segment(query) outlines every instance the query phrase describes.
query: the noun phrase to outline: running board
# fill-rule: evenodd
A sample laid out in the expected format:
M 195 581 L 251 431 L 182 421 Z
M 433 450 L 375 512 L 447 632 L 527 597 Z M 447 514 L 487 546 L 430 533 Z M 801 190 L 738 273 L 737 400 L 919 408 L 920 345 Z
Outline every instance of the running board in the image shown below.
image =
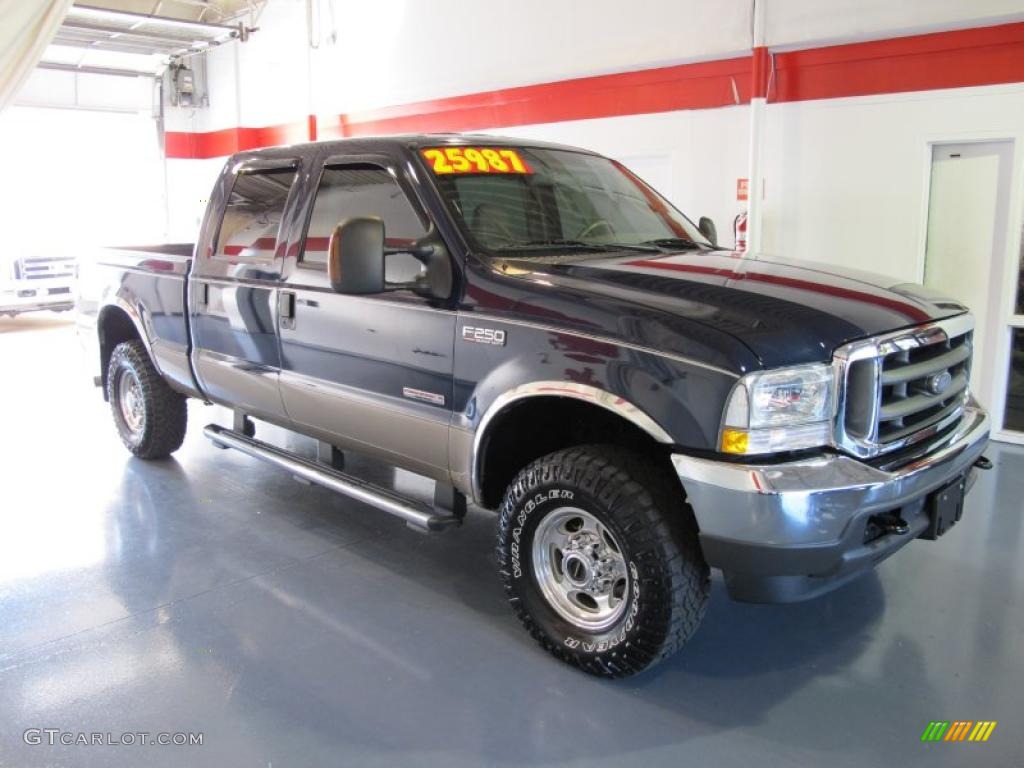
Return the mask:
M 435 532 L 461 523 L 461 518 L 455 515 L 443 513 L 426 503 L 409 499 L 365 481 L 258 440 L 211 423 L 204 428 L 204 433 L 216 446 L 233 448 L 286 470 L 297 477 L 350 497 L 400 518 L 412 527 L 424 531 Z

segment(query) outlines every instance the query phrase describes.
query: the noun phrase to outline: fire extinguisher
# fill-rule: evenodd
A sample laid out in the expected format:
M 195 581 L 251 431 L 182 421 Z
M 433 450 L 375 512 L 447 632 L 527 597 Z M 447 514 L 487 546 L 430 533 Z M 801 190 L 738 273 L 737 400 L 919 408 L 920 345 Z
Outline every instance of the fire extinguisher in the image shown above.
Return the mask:
M 734 220 L 735 251 L 746 251 L 747 247 L 747 223 L 748 219 L 747 212 L 745 211 L 736 216 Z

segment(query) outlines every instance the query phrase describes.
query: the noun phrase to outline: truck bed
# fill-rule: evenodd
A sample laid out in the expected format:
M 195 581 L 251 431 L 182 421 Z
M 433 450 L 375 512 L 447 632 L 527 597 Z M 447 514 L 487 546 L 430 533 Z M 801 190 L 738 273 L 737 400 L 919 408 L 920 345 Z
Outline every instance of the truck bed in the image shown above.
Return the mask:
M 190 344 L 186 291 L 187 279 L 194 247 L 193 243 L 165 243 L 135 246 L 122 246 L 99 249 L 81 260 L 78 304 L 80 329 L 84 337 L 95 337 L 100 308 L 106 307 L 105 311 L 123 310 L 135 325 L 146 344 L 158 369 L 177 390 L 194 395 L 198 392 L 188 359 Z

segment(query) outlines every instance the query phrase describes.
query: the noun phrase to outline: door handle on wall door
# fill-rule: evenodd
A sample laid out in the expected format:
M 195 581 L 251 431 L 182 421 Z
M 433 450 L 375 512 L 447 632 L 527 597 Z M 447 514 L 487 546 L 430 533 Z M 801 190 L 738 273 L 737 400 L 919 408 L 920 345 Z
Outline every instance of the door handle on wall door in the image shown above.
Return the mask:
M 295 329 L 295 294 L 290 291 L 280 291 L 278 295 L 278 312 L 280 327 L 283 329 Z

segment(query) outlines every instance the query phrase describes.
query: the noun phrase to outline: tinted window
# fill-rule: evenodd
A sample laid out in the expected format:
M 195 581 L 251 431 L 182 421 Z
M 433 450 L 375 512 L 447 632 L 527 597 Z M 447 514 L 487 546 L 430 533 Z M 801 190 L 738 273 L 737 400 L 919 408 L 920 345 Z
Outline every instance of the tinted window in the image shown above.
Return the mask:
M 216 257 L 239 262 L 273 260 L 276 248 L 279 228 L 288 195 L 296 176 L 295 168 L 243 172 L 237 176 L 228 200 L 218 236 Z
M 337 224 L 348 218 L 366 216 L 380 217 L 384 221 L 386 242 L 392 246 L 399 246 L 418 239 L 426 234 L 426 229 L 399 185 L 388 171 L 378 167 L 362 166 L 329 167 L 325 169 L 318 188 L 308 230 L 302 261 L 306 263 L 325 264 L 330 236 Z

